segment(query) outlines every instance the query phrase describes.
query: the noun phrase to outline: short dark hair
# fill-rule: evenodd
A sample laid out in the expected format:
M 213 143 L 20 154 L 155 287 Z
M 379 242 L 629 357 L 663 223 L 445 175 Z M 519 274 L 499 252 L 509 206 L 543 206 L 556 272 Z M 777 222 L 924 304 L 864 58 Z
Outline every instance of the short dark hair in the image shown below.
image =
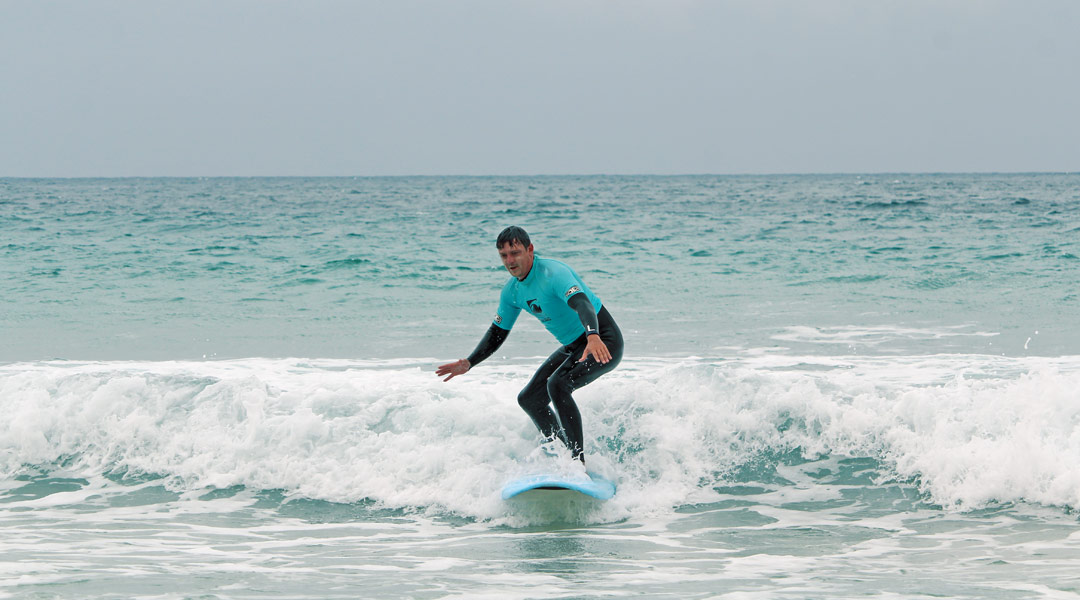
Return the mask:
M 496 242 L 496 249 L 501 248 L 507 244 L 512 245 L 515 241 L 527 248 L 531 243 L 529 236 L 525 230 L 517 226 L 509 226 L 500 233 Z

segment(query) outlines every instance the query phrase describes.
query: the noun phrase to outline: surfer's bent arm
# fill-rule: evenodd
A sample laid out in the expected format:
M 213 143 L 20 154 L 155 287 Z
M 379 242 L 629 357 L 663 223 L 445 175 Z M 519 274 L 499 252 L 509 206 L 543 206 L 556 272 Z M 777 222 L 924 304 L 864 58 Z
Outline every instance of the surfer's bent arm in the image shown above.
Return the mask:
M 577 293 L 569 298 L 567 302 L 570 308 L 576 311 L 587 334 L 590 335 L 599 334 L 598 320 L 595 308 L 585 293 Z
M 606 345 L 602 340 L 599 334 L 598 320 L 594 306 L 584 293 L 576 293 L 568 299 L 568 305 L 577 312 L 585 329 L 587 342 L 584 350 L 578 362 L 584 362 L 589 355 L 602 364 L 606 364 L 613 358 Z
M 471 368 L 492 355 L 503 343 L 509 334 L 509 330 L 502 328 L 495 324 L 492 324 L 482 338 L 471 354 L 466 358 Z

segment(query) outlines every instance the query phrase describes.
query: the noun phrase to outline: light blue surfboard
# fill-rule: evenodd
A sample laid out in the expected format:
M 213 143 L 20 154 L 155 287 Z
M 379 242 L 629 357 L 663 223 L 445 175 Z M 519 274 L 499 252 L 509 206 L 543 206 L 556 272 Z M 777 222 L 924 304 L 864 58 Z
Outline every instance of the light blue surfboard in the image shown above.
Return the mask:
M 555 491 L 574 491 L 599 500 L 608 500 L 614 496 L 616 489 L 614 483 L 597 474 L 589 473 L 587 477 L 567 477 L 556 474 L 533 474 L 512 480 L 505 485 L 502 491 L 502 499 L 508 500 L 523 493 L 536 490 Z

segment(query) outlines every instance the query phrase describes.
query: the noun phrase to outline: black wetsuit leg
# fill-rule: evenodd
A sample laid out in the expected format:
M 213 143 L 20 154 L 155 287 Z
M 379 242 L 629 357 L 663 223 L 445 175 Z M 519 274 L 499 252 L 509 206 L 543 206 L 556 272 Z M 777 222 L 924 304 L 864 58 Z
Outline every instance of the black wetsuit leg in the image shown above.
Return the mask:
M 598 315 L 600 334 L 613 359 L 604 365 L 590 356 L 583 362 L 578 362 L 587 344 L 587 338 L 584 334 L 572 343 L 556 350 L 540 367 L 518 397 L 519 404 L 530 416 L 543 436 L 548 439 L 560 438 L 571 450 L 574 457 L 580 459 L 583 451 L 583 431 L 580 414 L 572 395 L 573 391 L 582 387 L 615 368 L 623 357 L 623 338 L 621 332 L 606 308 L 602 307 Z M 554 404 L 555 413 L 550 409 Z
M 518 403 L 532 419 L 543 437 L 548 440 L 552 440 L 558 437 L 569 445 L 561 429 L 558 419 L 550 407 L 551 400 L 547 390 L 547 381 L 554 373 L 570 356 L 565 345 L 556 350 L 538 369 L 530 381 L 518 396 Z

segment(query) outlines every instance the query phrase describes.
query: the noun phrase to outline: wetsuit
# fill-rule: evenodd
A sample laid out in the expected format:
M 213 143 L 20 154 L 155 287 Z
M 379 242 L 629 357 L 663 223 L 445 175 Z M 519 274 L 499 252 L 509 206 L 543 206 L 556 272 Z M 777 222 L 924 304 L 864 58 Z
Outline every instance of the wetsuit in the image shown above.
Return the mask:
M 562 262 L 537 256 L 529 273 L 522 281 L 512 276 L 502 290 L 499 307 L 493 322 L 467 361 L 474 366 L 494 353 L 506 339 L 521 310 L 526 310 L 538 318 L 563 346 L 554 352 L 539 368 L 518 397 L 519 404 L 527 412 L 546 439 L 560 438 L 570 449 L 575 458 L 580 458 L 583 451 L 583 434 L 580 413 L 572 397 L 572 392 L 615 368 L 623 356 L 623 338 L 618 326 L 600 300 L 584 283 L 574 270 Z M 583 362 L 578 362 L 587 344 L 587 335 L 599 333 L 613 358 L 603 365 L 591 355 Z

